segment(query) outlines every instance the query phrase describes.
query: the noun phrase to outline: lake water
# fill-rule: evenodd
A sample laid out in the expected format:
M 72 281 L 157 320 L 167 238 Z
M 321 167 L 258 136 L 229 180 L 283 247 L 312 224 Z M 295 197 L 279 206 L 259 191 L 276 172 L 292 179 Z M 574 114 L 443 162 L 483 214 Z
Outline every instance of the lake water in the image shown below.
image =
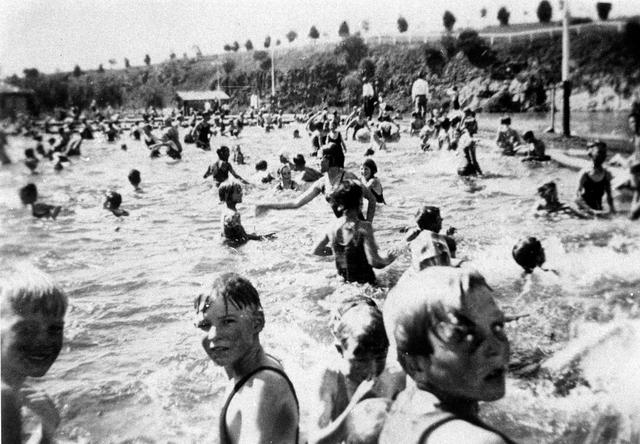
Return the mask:
M 273 212 L 254 218 L 252 204 L 265 200 L 292 198 L 295 194 L 275 194 L 269 189 L 253 186 L 245 191 L 245 203 L 239 206 L 246 230 L 261 233 L 278 231 L 275 241 L 253 242 L 234 250 L 219 241 L 219 216 L 222 209 L 211 181 L 201 177 L 216 155 L 185 146 L 184 161 L 170 166 L 162 159 L 150 159 L 143 145 L 126 137 L 115 145 L 100 140 L 83 142 L 83 156 L 57 174 L 49 163 L 41 167 L 41 174 L 32 176 L 20 161 L 28 141 L 12 137 L 8 154 L 17 162 L 0 170 L 0 266 L 25 258 L 55 276 L 70 297 L 63 352 L 44 379 L 35 383 L 52 395 L 62 412 L 61 437 L 76 442 L 206 442 L 214 436 L 226 378 L 221 370 L 209 362 L 200 345 L 202 333 L 193 326 L 193 298 L 202 282 L 210 281 L 219 272 L 236 271 L 250 278 L 261 294 L 268 324 L 261 337 L 266 349 L 283 360 L 301 398 L 303 424 L 307 420 L 309 393 L 317 369 L 333 355 L 327 313 L 346 294 L 363 292 L 381 301 L 410 263 L 406 255 L 378 274 L 380 288 L 348 286 L 337 279 L 333 260 L 310 256 L 312 247 L 334 217 L 321 196 L 300 210 Z M 550 165 L 530 167 L 513 158 L 500 158 L 483 142 L 477 153 L 486 176 L 475 181 L 460 180 L 451 153 L 419 151 L 417 139 L 406 136 L 375 156 L 388 205 L 379 207 L 374 222 L 378 243 L 386 249 L 404 236 L 397 231 L 408 224 L 420 204 L 440 205 L 445 226 L 456 226 L 459 255 L 474 263 L 485 275 L 507 314 L 531 314 L 507 327 L 515 356 L 539 349 L 548 355 L 563 348 L 585 320 L 607 326 L 638 314 L 640 279 L 640 227 L 621 215 L 610 220 L 568 220 L 552 222 L 529 216 L 538 184 L 555 179 L 563 200 L 570 200 L 575 192 L 577 173 Z M 579 436 L 613 395 L 615 381 L 600 390 L 579 387 L 565 397 L 555 396 L 548 380 L 509 379 L 507 398 L 487 408 L 487 418 L 525 442 L 552 442 L 563 436 Z M 291 138 L 295 125 L 266 134 L 260 128 L 246 128 L 239 141 L 216 137 L 212 144 L 241 144 L 249 165 L 235 167 L 242 176 L 250 178 L 255 162 L 263 158 L 275 169 L 279 150 L 308 153 L 309 140 Z M 540 237 L 547 251 L 548 265 L 559 273 L 541 273 L 525 282 L 509 251 L 518 238 L 530 235 Z M 42 201 L 62 205 L 64 209 L 56 221 L 35 219 L 19 203 L 16 189 L 29 182 L 37 183 Z M 128 218 L 118 219 L 101 208 L 105 191 L 110 189 L 121 191 Z M 351 141 L 347 155 L 347 168 L 358 170 L 365 147 Z M 143 193 L 134 193 L 125 178 L 132 167 L 141 170 Z M 492 123 L 480 117 L 481 128 Z M 128 152 L 120 149 L 122 141 L 128 144 Z

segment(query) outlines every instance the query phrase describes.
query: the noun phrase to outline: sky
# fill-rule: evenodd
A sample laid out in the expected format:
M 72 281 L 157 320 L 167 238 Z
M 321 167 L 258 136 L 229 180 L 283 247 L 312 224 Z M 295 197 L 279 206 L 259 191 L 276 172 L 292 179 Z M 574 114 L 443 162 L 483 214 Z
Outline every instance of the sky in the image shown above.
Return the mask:
M 363 20 L 369 23 L 369 35 L 397 35 L 396 20 L 401 15 L 409 22 L 408 35 L 443 30 L 442 15 L 448 9 L 457 17 L 456 28 L 497 25 L 496 12 L 504 4 L 511 13 L 510 23 L 537 21 L 536 10 L 540 0 L 331 0 L 28 0 L 0 0 L 0 78 L 21 73 L 24 68 L 37 68 L 40 72 L 71 71 L 77 64 L 83 69 L 96 69 L 100 63 L 107 69 L 124 67 L 124 57 L 129 58 L 132 65 L 142 65 L 146 53 L 153 63 L 168 59 L 173 51 L 179 58 L 186 52 L 190 57 L 195 55 L 194 45 L 198 46 L 204 55 L 222 52 L 223 44 L 238 41 L 242 49 L 247 39 L 251 39 L 255 47 L 261 47 L 266 36 L 270 35 L 273 41 L 279 38 L 287 46 L 285 34 L 294 29 L 299 37 L 295 44 L 307 43 L 309 29 L 314 24 L 321 33 L 321 40 L 336 40 L 339 23 L 346 19 L 352 32 L 359 30 Z M 613 5 L 610 17 L 640 14 L 640 0 L 610 0 Z M 595 0 L 569 0 L 572 15 L 596 18 Z M 560 19 L 559 0 L 550 0 L 553 10 L 553 20 Z M 485 6 L 488 16 L 482 20 L 479 12 Z M 109 64 L 110 59 L 116 60 L 114 65 Z

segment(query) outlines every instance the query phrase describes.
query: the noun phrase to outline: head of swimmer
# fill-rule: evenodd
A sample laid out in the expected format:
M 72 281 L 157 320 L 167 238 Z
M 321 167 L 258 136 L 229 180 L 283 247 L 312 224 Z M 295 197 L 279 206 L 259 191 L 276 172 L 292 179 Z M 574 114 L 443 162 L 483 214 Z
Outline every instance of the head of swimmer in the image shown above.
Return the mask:
M 401 281 L 390 293 L 385 303 L 385 326 L 388 335 L 393 335 L 399 362 L 407 374 L 415 381 L 418 388 L 432 393 L 440 399 L 455 402 L 495 401 L 505 395 L 506 373 L 510 351 L 509 342 L 504 330 L 505 317 L 494 300 L 494 293 L 485 280 L 477 271 L 461 268 L 435 266 L 426 268 L 410 278 Z
M 249 360 L 255 357 L 260 348 L 259 334 L 264 327 L 265 320 L 258 292 L 249 280 L 235 273 L 225 273 L 216 278 L 211 284 L 203 286 L 202 291 L 194 300 L 194 306 L 196 313 L 195 326 L 204 332 L 201 343 L 206 353 L 215 364 L 236 370 Z
M 239 182 L 232 180 L 227 180 L 222 182 L 218 188 L 218 191 L 220 202 L 226 203 L 228 207 L 235 207 L 235 205 L 242 202 L 243 196 L 243 192 L 241 184 Z
M 559 202 L 557 187 L 554 181 L 550 182 L 546 183 L 538 188 L 538 195 L 544 199 L 547 204 L 554 204 Z
M 335 316 L 331 326 L 331 330 L 335 340 L 335 346 L 342 359 L 344 366 L 344 375 L 357 385 L 364 380 L 380 376 L 385 366 L 389 343 L 384 328 L 382 313 L 373 300 L 366 297 L 360 297 L 355 299 L 344 301 Z
M 588 154 L 592 161 L 595 166 L 601 166 L 606 159 L 607 155 L 607 145 L 603 142 L 599 140 L 590 141 L 587 145 Z
M 216 150 L 216 152 L 220 160 L 224 161 L 228 161 L 230 155 L 230 151 L 229 147 L 222 145 L 221 147 Z
M 439 233 L 442 228 L 442 219 L 439 207 L 433 206 L 424 206 L 420 208 L 416 214 L 415 219 L 417 226 L 422 230 L 427 230 Z

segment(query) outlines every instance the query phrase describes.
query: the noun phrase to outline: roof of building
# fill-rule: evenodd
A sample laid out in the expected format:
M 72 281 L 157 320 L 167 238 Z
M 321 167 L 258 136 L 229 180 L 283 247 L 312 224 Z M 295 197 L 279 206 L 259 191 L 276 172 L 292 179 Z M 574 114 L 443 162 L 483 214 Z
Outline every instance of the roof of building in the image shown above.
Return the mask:
M 186 101 L 194 101 L 219 100 L 227 100 L 231 98 L 223 91 L 219 90 L 208 91 L 177 91 L 176 93 L 181 100 Z

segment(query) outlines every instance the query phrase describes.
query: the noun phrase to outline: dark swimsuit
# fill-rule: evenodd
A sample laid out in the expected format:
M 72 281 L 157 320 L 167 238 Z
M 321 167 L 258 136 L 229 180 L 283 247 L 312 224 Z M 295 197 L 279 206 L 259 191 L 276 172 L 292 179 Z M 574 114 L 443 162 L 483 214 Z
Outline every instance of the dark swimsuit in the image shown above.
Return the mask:
M 221 411 L 219 422 L 219 444 L 229 444 L 231 441 L 226 425 L 226 418 L 227 410 L 234 396 L 242 387 L 250 379 L 258 373 L 265 370 L 273 371 L 283 377 L 289 386 L 295 399 L 297 408 L 299 409 L 298 399 L 293 384 L 283 370 L 269 366 L 260 366 L 245 376 L 237 383 L 235 385 L 231 393 L 228 397 Z M 296 430 L 296 444 L 298 443 L 298 430 Z
M 378 194 L 377 192 L 372 189 L 370 189 L 371 192 L 375 198 L 377 203 L 387 204 L 386 203 L 384 199 L 383 193 L 382 191 Z
M 229 175 L 230 167 L 229 163 L 225 161 L 218 161 L 212 165 L 208 171 L 213 177 L 214 181 L 217 187 L 223 182 L 227 180 Z
M 332 247 L 334 251 L 336 266 L 339 275 L 349 282 L 368 283 L 375 284 L 376 278 L 373 269 L 369 263 L 365 251 L 364 244 L 364 240 L 357 232 L 352 239 L 345 245 L 340 243 L 334 239 Z
M 589 207 L 595 210 L 602 210 L 602 198 L 605 192 L 609 179 L 606 172 L 602 180 L 596 182 L 590 177 L 588 173 L 585 173 L 586 177 L 583 186 L 582 198 Z

